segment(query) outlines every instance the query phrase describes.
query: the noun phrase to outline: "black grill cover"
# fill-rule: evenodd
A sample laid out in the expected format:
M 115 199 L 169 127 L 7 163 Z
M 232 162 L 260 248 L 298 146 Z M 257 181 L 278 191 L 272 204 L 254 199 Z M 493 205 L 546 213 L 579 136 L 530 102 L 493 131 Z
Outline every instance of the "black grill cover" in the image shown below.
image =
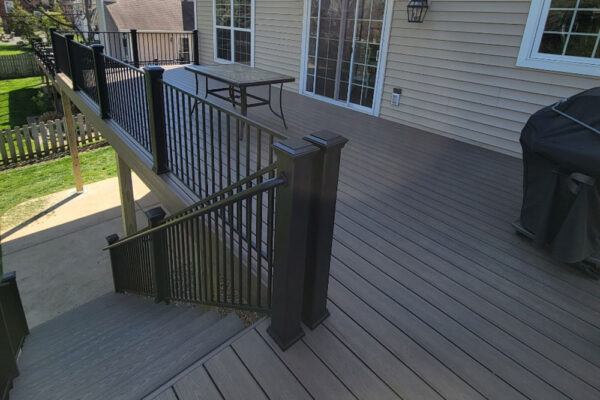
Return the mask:
M 554 257 L 563 262 L 575 263 L 600 253 L 600 134 L 556 112 L 549 106 L 535 113 L 529 120 L 522 132 L 520 141 L 523 149 L 524 173 L 524 195 L 521 216 L 521 224 L 528 230 L 535 234 L 535 243 L 550 245 Z M 600 131 L 600 87 L 582 92 L 558 104 L 556 109 L 593 128 Z

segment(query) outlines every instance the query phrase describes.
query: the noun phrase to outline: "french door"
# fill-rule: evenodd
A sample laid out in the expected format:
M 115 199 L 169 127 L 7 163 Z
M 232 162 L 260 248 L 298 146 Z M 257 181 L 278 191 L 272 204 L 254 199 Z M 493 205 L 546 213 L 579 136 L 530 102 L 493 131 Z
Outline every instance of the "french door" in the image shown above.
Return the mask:
M 382 50 L 382 42 L 386 4 L 386 0 L 310 0 L 310 20 L 306 60 L 305 93 L 324 97 L 348 106 L 372 110 L 376 96 L 377 78 Z

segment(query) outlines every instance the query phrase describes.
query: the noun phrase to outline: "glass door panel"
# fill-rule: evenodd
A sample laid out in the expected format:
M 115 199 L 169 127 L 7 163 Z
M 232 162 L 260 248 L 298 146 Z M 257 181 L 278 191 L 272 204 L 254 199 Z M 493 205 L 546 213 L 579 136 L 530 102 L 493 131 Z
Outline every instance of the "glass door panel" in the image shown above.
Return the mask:
M 311 0 L 311 7 L 306 75 L 306 91 L 318 95 L 348 104 L 351 103 L 371 108 L 373 103 L 385 6 L 385 0 Z

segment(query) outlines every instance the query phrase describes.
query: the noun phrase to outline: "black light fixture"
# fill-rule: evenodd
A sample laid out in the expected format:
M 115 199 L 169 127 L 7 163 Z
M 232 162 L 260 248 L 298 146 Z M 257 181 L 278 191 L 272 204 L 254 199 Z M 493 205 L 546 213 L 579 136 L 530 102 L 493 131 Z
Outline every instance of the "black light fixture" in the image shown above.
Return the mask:
M 410 0 L 407 6 L 408 22 L 413 23 L 422 23 L 429 8 L 429 4 L 428 0 Z

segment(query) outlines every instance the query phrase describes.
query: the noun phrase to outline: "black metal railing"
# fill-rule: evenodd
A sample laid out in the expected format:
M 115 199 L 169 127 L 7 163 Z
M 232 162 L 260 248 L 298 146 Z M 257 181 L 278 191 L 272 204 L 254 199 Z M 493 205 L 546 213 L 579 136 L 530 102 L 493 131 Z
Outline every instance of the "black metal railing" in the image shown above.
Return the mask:
M 150 153 L 152 150 L 148 120 L 148 108 L 146 92 L 145 72 L 111 56 L 104 56 L 105 76 L 107 87 L 107 93 L 110 112 L 110 117 L 116 122 Z
M 54 58 L 56 62 L 56 68 L 57 72 L 63 73 L 72 79 L 71 68 L 69 54 L 69 46 L 67 37 L 56 32 L 51 32 L 52 41 L 52 45 L 54 54 Z
M 274 164 L 254 177 L 232 187 L 214 198 L 213 204 L 207 204 L 182 216 L 171 218 L 159 226 L 125 239 L 111 246 L 111 256 L 117 291 L 153 296 L 165 300 L 193 302 L 217 306 L 225 306 L 267 312 L 271 309 L 273 267 L 275 194 L 276 188 L 287 182 L 284 177 L 267 178 L 276 169 Z
M 140 31 L 133 29 L 125 32 L 78 32 L 75 36 L 75 40 L 87 45 L 100 44 L 104 45 L 104 54 L 138 67 L 148 65 L 172 65 L 198 63 L 198 31 L 183 32 L 167 31 Z
M 120 240 L 113 234 L 109 240 L 115 289 L 153 296 L 158 300 L 178 300 L 267 312 L 272 316 L 269 333 L 283 349 L 288 347 L 302 335 L 301 321 L 313 328 L 326 317 L 327 291 L 340 154 L 346 140 L 328 132 L 320 132 L 301 139 L 290 139 L 233 111 L 212 103 L 163 80 L 164 69 L 158 66 L 146 66 L 143 70 L 126 62 L 103 54 L 103 45 L 71 43 L 60 57 L 68 59 L 69 71 L 74 71 L 73 90 L 80 90 L 93 99 L 92 87 L 79 75 L 89 67 L 89 52 L 85 52 L 86 63 L 71 55 L 91 49 L 98 108 L 102 119 L 113 119 L 152 156 L 153 170 L 158 175 L 169 173 L 202 201 L 168 219 L 154 215 L 149 230 Z M 63 39 L 69 44 L 73 38 L 53 34 L 53 47 L 60 47 Z M 57 66 L 66 62 L 57 59 Z M 136 32 L 131 41 L 139 39 Z
M 33 47 L 34 53 L 39 60 L 45 68 L 47 72 L 50 76 L 54 76 L 56 72 L 56 68 L 55 64 L 54 53 L 52 47 L 45 44 L 40 40 L 33 41 Z
M 12 382 L 19 374 L 16 361 L 25 339 L 29 332 L 19 292 L 16 281 L 16 276 L 14 272 L 9 274 L 4 274 L 0 283 L 0 399 L 8 399 L 8 394 L 12 386 Z
M 71 64 L 72 68 L 72 76 L 73 85 L 84 92 L 85 94 L 97 104 L 99 104 L 98 91 L 95 69 L 94 58 L 94 53 L 92 48 L 78 42 L 71 40 L 69 43 L 69 54 L 73 61 Z
M 273 144 L 287 137 L 255 122 L 237 113 L 218 106 L 204 99 L 166 82 L 162 82 L 165 114 L 165 123 L 168 169 L 200 198 L 204 198 L 229 185 L 260 170 L 265 166 L 273 163 L 274 157 Z

